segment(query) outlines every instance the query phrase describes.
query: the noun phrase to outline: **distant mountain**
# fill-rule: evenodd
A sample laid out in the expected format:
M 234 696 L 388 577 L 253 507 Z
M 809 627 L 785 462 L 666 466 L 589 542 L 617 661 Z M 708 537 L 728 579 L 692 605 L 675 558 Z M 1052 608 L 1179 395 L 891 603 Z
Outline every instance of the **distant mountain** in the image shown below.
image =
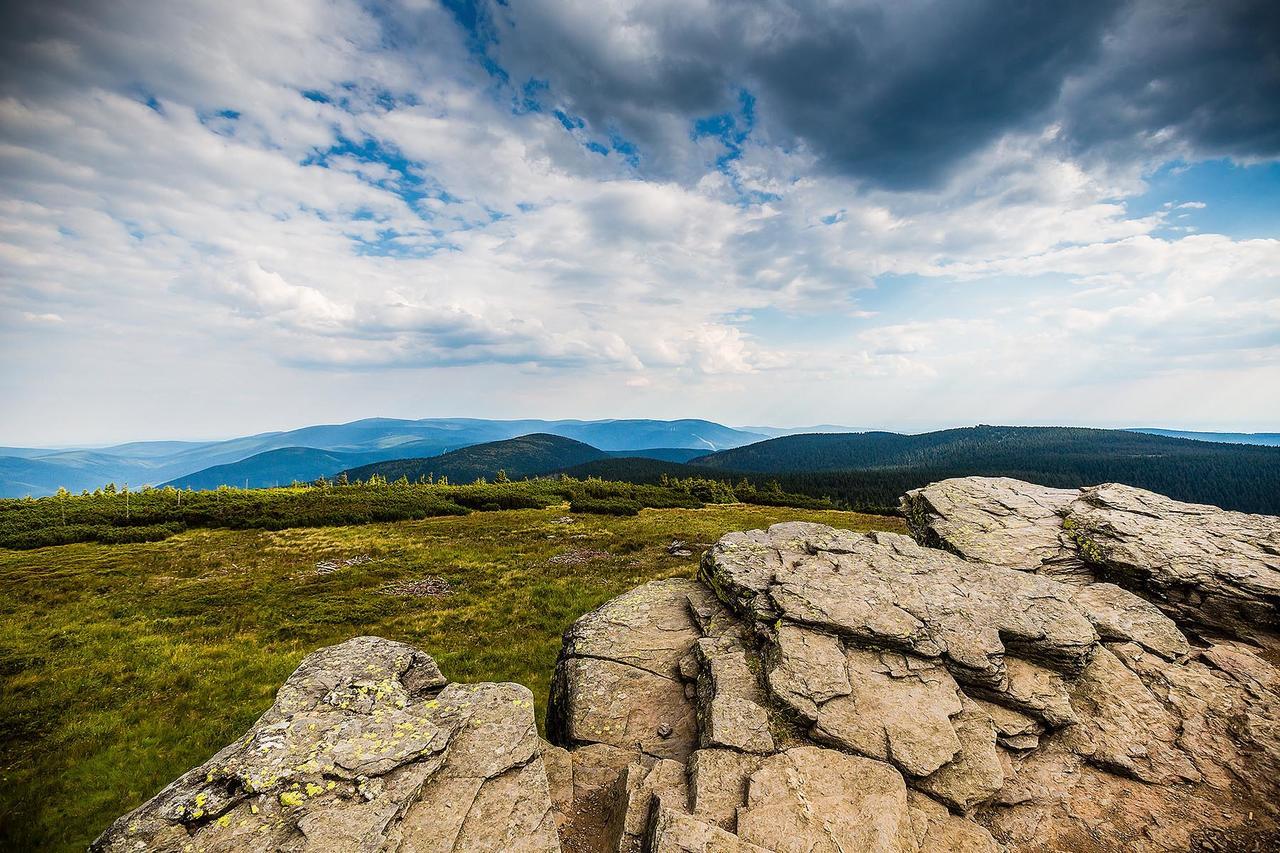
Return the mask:
M 563 421 L 549 422 L 540 431 L 569 437 L 607 451 L 647 448 L 696 448 L 709 452 L 736 447 L 765 439 L 764 435 L 731 428 L 705 420 L 683 419 L 673 421 L 647 420 Z
M 0 449 L 0 497 L 51 494 L 60 486 L 76 491 L 97 488 L 109 482 L 137 486 L 178 481 L 206 470 L 243 462 L 247 465 L 207 475 L 215 479 L 229 477 L 231 483 L 268 483 L 311 479 L 320 456 L 295 453 L 248 461 L 270 451 L 298 448 L 342 454 L 373 454 L 344 463 L 344 467 L 385 459 L 430 457 L 465 446 L 536 433 L 559 435 L 589 443 L 604 450 L 670 454 L 682 449 L 703 453 L 739 446 L 765 437 L 701 420 L 670 421 L 627 419 L 596 421 L 493 420 L 458 418 L 412 420 L 372 418 L 341 424 L 315 425 L 287 431 L 269 432 L 222 441 L 198 442 L 158 441 L 134 442 L 102 448 L 46 449 L 10 447 Z M 45 464 L 21 465 L 20 460 Z
M 770 438 L 801 434 L 828 433 L 861 433 L 874 431 L 866 428 L 827 424 L 823 424 L 805 427 L 788 427 L 746 426 L 737 428 L 747 432 L 760 434 Z
M 1209 432 L 1183 431 L 1154 428 L 1134 428 L 1126 431 L 1180 438 L 1219 443 L 1230 443 L 1272 446 L 1280 446 L 1280 433 L 1231 433 Z
M 837 497 L 862 506 L 890 506 L 904 490 L 948 477 L 972 475 L 1008 476 L 1053 486 L 1077 486 L 1106 482 L 1120 482 L 1164 493 L 1174 498 L 1252 512 L 1280 514 L 1280 448 L 1204 442 L 1127 431 L 1053 427 L 1005 427 L 981 426 L 913 435 L 886 433 L 796 435 L 778 438 L 693 459 L 690 465 L 716 471 L 774 475 L 788 491 Z
M 560 436 L 542 433 L 474 445 L 430 458 L 402 459 L 379 462 L 352 468 L 342 472 L 351 480 L 366 480 L 375 474 L 392 481 L 405 477 L 411 481 L 426 477 L 437 479 L 447 477 L 451 482 L 466 483 L 481 477 L 491 479 L 501 470 L 512 479 L 536 476 L 594 460 L 610 458 L 605 452 L 581 442 Z
M 677 463 L 682 463 L 706 455 L 704 450 L 688 448 L 644 448 L 632 450 L 620 450 L 606 451 L 609 456 L 623 458 L 637 458 L 663 461 Z
M 223 485 L 238 487 L 259 488 L 288 485 L 295 481 L 308 482 L 321 477 L 330 477 L 337 471 L 372 461 L 378 454 L 318 450 L 304 447 L 293 447 L 267 451 L 236 462 L 215 466 L 177 478 L 164 485 L 197 490 L 215 489 Z

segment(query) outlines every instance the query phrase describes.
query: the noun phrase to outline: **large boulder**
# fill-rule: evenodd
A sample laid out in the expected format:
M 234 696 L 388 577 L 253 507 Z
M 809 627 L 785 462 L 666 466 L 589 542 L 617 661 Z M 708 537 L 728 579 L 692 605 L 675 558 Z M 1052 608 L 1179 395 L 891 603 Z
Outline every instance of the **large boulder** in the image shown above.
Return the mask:
M 1062 523 L 1086 561 L 1098 567 L 1107 579 L 1144 594 L 1177 621 L 1280 648 L 1276 635 L 1280 633 L 1280 518 L 1225 511 L 1215 507 L 1179 502 L 1151 492 L 1114 483 L 1083 489 Z
M 1084 569 L 1072 542 L 1062 529 L 1062 520 L 1067 508 L 1079 495 L 1078 490 L 1049 488 L 1008 478 L 967 477 L 941 481 L 910 491 L 902 498 L 901 507 L 911 533 L 922 544 L 951 551 L 971 562 L 1069 576 L 1080 574 Z
M 541 744 L 534 725 L 532 694 L 520 684 L 449 684 L 431 657 L 409 645 L 374 637 L 360 637 L 310 654 L 279 690 L 274 705 L 241 738 L 114 823 L 90 847 L 101 853 L 215 851 L 385 851 L 389 850 L 558 851 L 559 847 Z
M 1226 511 L 1210 506 L 1180 502 L 1152 492 L 1120 484 L 1107 484 L 1079 489 L 1052 489 L 1005 478 L 968 477 L 942 481 L 907 493 L 900 504 L 914 537 L 924 545 L 946 549 L 972 562 L 1043 574 L 1080 587 L 1106 580 L 1148 600 L 1125 603 L 1119 593 L 1090 591 L 1084 608 L 1107 639 L 1117 639 L 1108 631 L 1116 623 L 1090 605 L 1105 597 L 1107 609 L 1131 611 L 1121 621 L 1136 617 L 1161 636 L 1126 636 L 1163 655 L 1184 653 L 1180 640 L 1141 611 L 1144 603 L 1154 605 L 1185 629 L 1209 636 L 1226 636 L 1280 649 L 1280 518 Z

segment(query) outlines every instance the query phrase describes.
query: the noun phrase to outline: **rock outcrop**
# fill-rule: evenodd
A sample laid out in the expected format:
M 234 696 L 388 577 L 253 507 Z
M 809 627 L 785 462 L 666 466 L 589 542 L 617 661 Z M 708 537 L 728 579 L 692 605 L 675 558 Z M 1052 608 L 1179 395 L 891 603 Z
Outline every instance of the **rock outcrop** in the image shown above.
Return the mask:
M 581 618 L 566 636 L 547 727 L 577 768 L 604 780 L 598 749 L 623 768 L 589 802 L 595 824 L 615 829 L 588 837 L 574 823 L 561 826 L 566 849 L 612 851 L 953 851 L 1271 849 L 1280 838 L 1280 675 L 1256 642 L 1270 630 L 1265 605 L 1279 519 L 1164 509 L 1164 498 L 1144 496 L 1145 520 L 1101 513 L 1139 513 L 1127 486 L 1065 491 L 1006 480 L 969 478 L 920 489 L 903 499 L 916 539 L 885 533 L 860 534 L 802 522 L 726 535 L 704 555 L 697 582 L 664 581 L 646 585 Z M 622 690 L 594 691 L 588 669 L 628 667 L 644 672 Z M 1200 521 L 1197 536 L 1172 532 L 1190 512 Z M 1191 579 L 1174 558 L 1202 556 Z
M 1188 505 L 1119 485 L 1061 491 L 1003 479 L 969 478 L 933 484 L 903 498 L 914 538 L 795 522 L 723 536 L 703 557 L 697 578 L 649 582 L 583 616 L 567 631 L 551 687 L 546 744 L 535 734 L 528 690 L 511 684 L 449 685 L 428 656 L 402 644 L 364 637 L 314 653 L 285 684 L 273 708 L 240 740 L 117 823 L 94 844 L 96 850 L 564 850 L 573 853 L 739 853 L 1264 850 L 1280 847 L 1280 672 L 1274 664 L 1280 520 Z
M 1082 586 L 1105 580 L 1143 596 L 1192 633 L 1240 639 L 1280 649 L 1280 518 L 1226 511 L 1210 506 L 1179 502 L 1151 492 L 1120 484 L 1107 484 L 1076 490 L 1050 489 L 1004 478 L 971 477 L 944 481 L 907 493 L 901 504 L 914 536 L 922 543 L 946 549 L 970 561 L 1052 576 Z M 1118 603 L 1119 594 L 1111 594 L 1112 607 Z
M 464 851 L 559 851 L 556 824 L 529 689 L 515 684 L 450 684 L 429 655 L 407 645 L 374 637 L 360 637 L 310 654 L 279 690 L 274 705 L 240 739 L 177 780 L 140 808 L 120 818 L 90 847 L 102 853 L 232 851 Z

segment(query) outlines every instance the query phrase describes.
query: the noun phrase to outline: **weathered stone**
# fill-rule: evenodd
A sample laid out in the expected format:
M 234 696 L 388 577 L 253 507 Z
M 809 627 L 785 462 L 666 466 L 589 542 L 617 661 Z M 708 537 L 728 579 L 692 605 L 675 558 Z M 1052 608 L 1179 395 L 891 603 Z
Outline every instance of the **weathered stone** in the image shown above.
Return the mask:
M 902 499 L 901 506 L 913 536 L 922 544 L 947 550 L 973 562 L 1027 571 L 1038 571 L 1068 578 L 1081 575 L 1083 567 L 1069 538 L 1063 534 L 1062 519 L 1072 501 L 1079 497 L 1079 490 L 1049 488 L 1008 478 L 966 477 L 941 481 L 908 492 Z
M 731 831 L 736 829 L 738 808 L 745 805 L 749 778 L 759 767 L 764 757 L 726 749 L 700 749 L 692 754 L 688 763 L 688 779 L 692 811 L 698 818 Z
M 605 743 L 624 748 L 637 748 L 656 757 L 684 760 L 697 743 L 694 709 L 686 697 L 679 664 L 702 634 L 690 611 L 694 602 L 714 608 L 709 592 L 694 582 L 676 579 L 651 582 L 616 598 L 578 619 L 566 634 L 553 682 L 547 721 L 548 736 L 553 743 L 566 746 L 588 743 Z
M 578 747 L 569 752 L 572 759 L 573 799 L 577 801 L 612 788 L 621 772 L 631 763 L 645 760 L 646 756 L 637 749 L 626 749 L 602 743 L 594 743 Z
M 668 810 L 677 806 L 687 812 L 687 784 L 684 764 L 664 759 L 648 765 L 634 762 L 625 768 L 614 785 L 614 809 L 608 836 L 614 840 L 613 849 L 620 853 L 635 853 L 640 850 L 642 840 L 649 823 L 651 809 L 656 797 L 661 797 Z
M 1000 853 L 1000 848 L 986 828 L 970 820 L 953 815 L 946 808 L 925 795 L 915 791 L 908 791 L 908 802 L 914 835 L 921 853 Z
M 1075 721 L 1076 716 L 1070 702 L 1070 695 L 1065 681 L 1060 675 L 1042 666 L 1016 658 L 1007 658 L 1006 663 L 1006 680 L 997 691 L 974 691 L 975 695 L 988 696 L 1055 727 L 1067 725 Z
M 924 657 L 942 657 L 957 679 L 997 690 L 1004 679 L 1004 657 L 1007 650 L 1069 672 L 1081 669 L 1098 637 L 1081 612 L 1070 603 L 1070 589 L 1046 578 L 1002 568 L 970 564 L 947 552 L 920 547 L 907 537 L 882 532 L 841 538 L 838 551 L 817 551 L 825 535 L 802 540 L 800 525 L 775 525 L 766 536 L 751 538 L 749 546 L 714 547 L 703 565 L 703 574 L 716 583 L 718 578 L 772 578 L 761 592 L 784 619 L 837 633 L 852 643 L 900 649 Z M 781 548 L 766 551 L 777 529 Z M 743 613 L 756 618 L 755 608 Z
M 1103 640 L 1133 641 L 1170 660 L 1185 656 L 1190 653 L 1190 645 L 1175 623 L 1149 602 L 1122 588 L 1110 583 L 1094 583 L 1084 587 L 1075 595 L 1074 602 L 1088 617 Z
M 1004 781 L 1002 765 L 997 754 L 995 726 L 988 715 L 971 700 L 965 699 L 963 711 L 955 718 L 955 731 L 962 748 L 953 760 L 925 778 L 912 780 L 912 785 L 940 800 L 956 811 L 967 812 L 999 791 Z
M 726 634 L 742 637 L 742 624 L 729 609 L 703 588 L 699 587 L 698 593 L 686 596 L 689 612 L 702 636 L 714 637 Z
M 1035 749 L 1039 744 L 1040 735 L 1044 733 L 1045 727 L 1041 722 L 1029 716 L 993 703 L 975 699 L 973 703 L 991 719 L 996 731 L 997 742 L 1008 749 L 1019 750 Z
M 684 760 L 695 747 L 697 735 L 694 708 L 685 696 L 683 682 L 615 661 L 592 658 L 569 658 L 558 664 L 547 733 L 559 744 L 569 746 L 588 743 L 604 743 L 623 748 L 636 748 L 656 757 Z
M 1136 675 L 1107 648 L 1101 647 L 1096 652 L 1092 661 L 1080 678 L 1072 697 L 1080 721 L 1063 734 L 1074 750 L 1090 761 L 1108 769 L 1131 775 L 1146 782 L 1165 783 L 1200 780 L 1199 774 L 1178 746 L 1176 722 Z
M 747 662 L 748 651 L 736 637 L 723 636 L 718 638 L 703 638 L 694 645 L 700 663 L 697 681 L 699 743 L 703 747 L 727 747 L 748 752 L 767 753 L 774 751 L 774 742 L 770 733 L 768 713 L 763 706 L 765 696 Z
M 510 684 L 447 685 L 431 657 L 410 646 L 373 637 L 361 637 L 310 654 L 280 690 L 275 703 L 243 737 L 112 825 L 92 846 L 94 851 L 287 849 L 301 851 L 374 851 L 388 848 L 545 851 L 558 850 L 549 789 L 533 719 L 532 696 L 526 688 Z
M 1083 556 L 1110 580 L 1141 592 L 1180 623 L 1199 626 L 1263 644 L 1280 646 L 1280 517 L 1231 512 L 1208 506 L 1181 502 L 1147 491 L 1115 483 L 1082 489 L 1080 498 L 1071 505 L 1065 524 Z
M 739 811 L 737 835 L 742 839 L 778 853 L 833 853 L 856 850 L 904 853 L 917 850 L 902 777 L 887 764 L 826 749 L 797 747 L 770 757 L 750 779 L 746 806 Z
M 620 662 L 668 678 L 677 678 L 679 660 L 702 633 L 691 615 L 691 600 L 710 609 L 718 606 L 706 589 L 695 582 L 681 579 L 670 579 L 651 582 L 613 599 L 575 621 L 565 635 L 561 656 L 596 658 Z
M 830 700 L 821 706 L 813 732 L 815 739 L 848 749 L 869 757 L 891 762 L 904 772 L 914 776 L 927 776 L 954 758 L 961 747 L 951 720 L 962 708 L 956 683 L 943 668 L 915 657 L 893 652 L 875 652 L 851 649 L 846 656 L 851 693 Z
M 648 843 L 645 848 L 645 853 L 771 853 L 764 849 L 744 841 L 731 833 L 673 809 L 659 809 L 655 813 L 648 835 Z
M 570 809 L 574 800 L 573 757 L 568 750 L 543 741 L 541 744 L 542 756 L 553 806 L 558 814 L 566 814 Z
M 781 623 L 776 630 L 776 639 L 766 650 L 767 682 L 773 697 L 798 716 L 811 722 L 817 721 L 818 705 L 837 696 L 847 695 L 851 690 L 844 650 L 839 640 L 833 635 L 788 623 Z

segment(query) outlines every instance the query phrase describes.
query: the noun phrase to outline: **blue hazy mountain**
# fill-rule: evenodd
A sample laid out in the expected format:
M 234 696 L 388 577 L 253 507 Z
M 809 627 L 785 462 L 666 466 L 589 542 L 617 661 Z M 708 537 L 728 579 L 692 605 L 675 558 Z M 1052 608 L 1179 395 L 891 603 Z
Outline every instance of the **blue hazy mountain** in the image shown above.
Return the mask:
M 415 420 L 372 418 L 341 424 L 314 425 L 293 430 L 261 433 L 227 440 L 202 442 L 143 441 L 98 448 L 47 449 L 10 447 L 0 450 L 0 497 L 53 494 L 60 486 L 75 491 L 96 488 L 110 482 L 138 486 L 173 482 L 193 485 L 217 480 L 232 484 L 266 485 L 310 479 L 374 461 L 435 456 L 462 447 L 540 432 L 575 439 L 607 452 L 643 450 L 668 454 L 659 458 L 681 461 L 680 450 L 692 451 L 689 456 L 740 446 L 766 437 L 704 420 L 617 419 L 596 421 L 496 420 L 453 418 Z M 333 454 L 331 458 L 304 450 Z M 284 449 L 290 453 L 266 455 Z
M 864 433 L 874 431 L 867 428 L 855 427 L 833 424 L 818 424 L 818 425 L 795 427 L 743 426 L 737 428 L 742 430 L 763 435 L 772 438 L 794 435 L 819 433 L 826 434 Z
M 1161 436 L 1219 443 L 1231 443 L 1270 446 L 1280 446 L 1280 433 L 1236 433 L 1214 432 L 1184 431 L 1155 428 L 1134 428 L 1127 431 Z

